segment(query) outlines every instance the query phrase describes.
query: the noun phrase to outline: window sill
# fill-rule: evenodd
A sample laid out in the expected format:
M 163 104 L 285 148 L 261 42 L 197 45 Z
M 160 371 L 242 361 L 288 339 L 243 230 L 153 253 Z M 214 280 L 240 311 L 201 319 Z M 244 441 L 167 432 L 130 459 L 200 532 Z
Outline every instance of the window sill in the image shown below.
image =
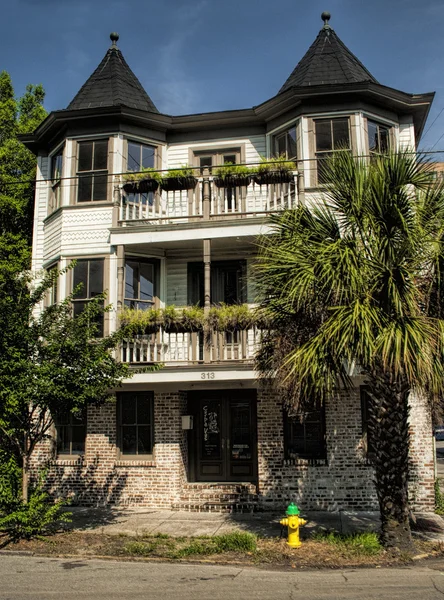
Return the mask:
M 288 459 L 284 459 L 283 466 L 312 466 L 317 467 L 328 466 L 328 460 L 325 458 L 311 458 L 313 459 L 305 458 L 290 458 Z
M 121 460 L 117 460 L 115 464 L 116 468 L 123 467 L 157 467 L 156 463 L 154 459 L 125 459 Z
M 83 463 L 84 459 L 84 455 L 64 455 L 66 456 L 59 455 L 51 461 L 51 465 L 60 466 L 77 466 Z

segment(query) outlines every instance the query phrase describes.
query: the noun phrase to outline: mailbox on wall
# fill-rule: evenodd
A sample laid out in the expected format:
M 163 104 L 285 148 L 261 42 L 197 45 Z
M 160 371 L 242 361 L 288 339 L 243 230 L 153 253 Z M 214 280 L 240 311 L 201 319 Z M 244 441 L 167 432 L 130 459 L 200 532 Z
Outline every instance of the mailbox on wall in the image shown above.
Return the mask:
M 193 415 L 183 415 L 182 418 L 182 430 L 192 430 L 193 428 Z

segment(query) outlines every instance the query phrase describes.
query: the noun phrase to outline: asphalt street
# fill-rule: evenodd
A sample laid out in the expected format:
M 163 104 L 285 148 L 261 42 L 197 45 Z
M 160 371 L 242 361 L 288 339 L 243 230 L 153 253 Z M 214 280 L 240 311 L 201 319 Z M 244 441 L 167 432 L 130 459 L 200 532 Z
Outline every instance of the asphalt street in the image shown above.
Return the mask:
M 379 600 L 386 598 L 393 600 L 435 600 L 444 596 L 444 563 L 435 563 L 434 568 L 416 567 L 400 569 L 372 569 L 305 571 L 278 571 L 230 566 L 197 565 L 153 562 L 129 562 L 42 558 L 38 557 L 8 556 L 3 553 L 0 557 L 0 600 L 81 600 L 85 599 L 104 600 L 178 600 L 238 600 L 245 597 L 251 600 L 346 600 L 350 599 Z

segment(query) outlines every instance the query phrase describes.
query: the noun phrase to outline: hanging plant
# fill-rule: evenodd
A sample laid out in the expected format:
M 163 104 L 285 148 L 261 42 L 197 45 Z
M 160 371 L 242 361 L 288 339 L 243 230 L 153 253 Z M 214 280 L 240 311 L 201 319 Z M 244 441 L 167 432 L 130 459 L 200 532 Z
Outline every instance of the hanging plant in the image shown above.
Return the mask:
M 251 169 L 244 165 L 238 165 L 228 162 L 216 169 L 214 179 L 215 185 L 219 188 L 226 188 L 248 186 L 251 181 Z
M 157 333 L 163 324 L 163 319 L 162 310 L 153 308 L 144 311 L 139 309 L 135 309 L 125 308 L 120 314 L 120 320 L 123 326 L 127 326 L 136 335 Z
M 216 306 L 211 308 L 208 315 L 208 326 L 215 331 L 227 332 L 246 330 L 250 328 L 254 323 L 254 316 L 252 312 L 246 304 L 238 305 L 227 305 L 223 303 L 219 306 Z
M 162 189 L 168 192 L 171 191 L 177 191 L 194 189 L 197 184 L 197 179 L 194 175 L 193 169 L 186 165 L 178 169 L 171 169 L 163 176 L 160 184 Z
M 256 171 L 253 175 L 254 182 L 259 185 L 268 185 L 275 184 L 290 183 L 294 181 L 294 177 L 293 173 L 296 169 L 296 163 L 287 159 L 285 155 L 282 155 L 276 158 L 269 159 L 262 157 L 259 165 L 257 166 Z
M 146 168 L 139 172 L 129 173 L 124 175 L 125 182 L 123 186 L 124 191 L 128 194 L 143 193 L 155 192 L 158 188 L 161 180 L 161 176 L 159 172 L 152 168 Z

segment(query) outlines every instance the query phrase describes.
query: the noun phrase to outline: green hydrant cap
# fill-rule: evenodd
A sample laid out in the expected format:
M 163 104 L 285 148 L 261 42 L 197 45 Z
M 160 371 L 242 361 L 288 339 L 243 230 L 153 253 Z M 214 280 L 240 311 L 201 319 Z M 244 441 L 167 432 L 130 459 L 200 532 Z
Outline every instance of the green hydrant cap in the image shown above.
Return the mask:
M 296 516 L 300 514 L 299 508 L 293 503 L 290 503 L 287 508 L 286 514 L 289 516 Z

